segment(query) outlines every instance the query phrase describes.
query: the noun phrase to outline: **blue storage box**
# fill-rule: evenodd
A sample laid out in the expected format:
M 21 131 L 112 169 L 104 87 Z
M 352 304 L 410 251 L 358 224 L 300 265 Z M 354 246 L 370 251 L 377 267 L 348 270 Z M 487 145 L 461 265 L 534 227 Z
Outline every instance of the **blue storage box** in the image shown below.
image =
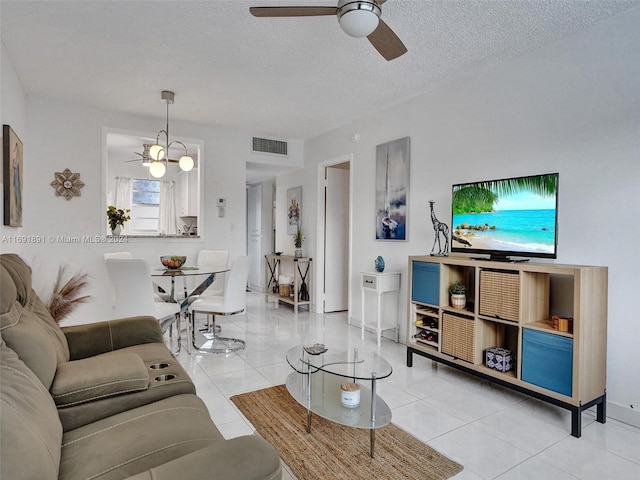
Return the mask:
M 511 371 L 513 367 L 513 358 L 511 350 L 500 347 L 491 347 L 486 350 L 485 355 L 485 365 L 490 368 L 503 372 Z
M 412 301 L 438 306 L 439 302 L 440 276 L 440 264 L 427 262 L 413 261 L 412 270 L 412 286 L 411 295 Z
M 573 339 L 568 337 L 539 331 L 527 328 L 523 328 L 522 368 L 522 380 L 568 396 L 572 396 L 572 375 Z

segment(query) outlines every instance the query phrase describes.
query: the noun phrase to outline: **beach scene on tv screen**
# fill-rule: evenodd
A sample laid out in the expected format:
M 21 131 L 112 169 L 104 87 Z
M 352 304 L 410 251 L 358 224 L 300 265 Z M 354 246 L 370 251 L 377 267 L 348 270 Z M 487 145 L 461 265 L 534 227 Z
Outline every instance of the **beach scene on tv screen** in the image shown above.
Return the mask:
M 553 174 L 459 185 L 453 186 L 452 217 L 453 232 L 452 239 L 453 247 L 475 250 L 518 252 L 546 255 L 555 253 L 556 221 L 556 201 L 557 175 Z

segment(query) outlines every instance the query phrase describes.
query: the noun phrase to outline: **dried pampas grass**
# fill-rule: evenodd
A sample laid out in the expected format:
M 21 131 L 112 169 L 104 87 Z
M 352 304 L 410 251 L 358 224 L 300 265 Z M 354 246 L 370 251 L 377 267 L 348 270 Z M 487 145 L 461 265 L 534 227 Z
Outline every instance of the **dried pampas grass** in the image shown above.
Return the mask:
M 88 287 L 87 277 L 87 273 L 82 274 L 78 273 L 74 274 L 63 284 L 66 271 L 66 266 L 61 266 L 58 271 L 57 279 L 50 299 L 48 305 L 48 309 L 54 320 L 58 323 L 71 313 L 79 304 L 87 302 L 91 296 L 88 295 L 81 296 L 82 291 Z

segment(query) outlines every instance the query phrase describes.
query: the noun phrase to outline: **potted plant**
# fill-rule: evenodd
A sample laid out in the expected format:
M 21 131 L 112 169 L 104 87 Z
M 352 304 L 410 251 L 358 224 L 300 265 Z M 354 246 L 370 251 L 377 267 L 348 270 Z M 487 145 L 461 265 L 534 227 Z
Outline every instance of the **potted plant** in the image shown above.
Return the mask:
M 305 238 L 303 235 L 302 227 L 298 224 L 296 232 L 293 236 L 294 238 L 294 245 L 296 249 L 295 252 L 295 258 L 300 258 L 304 255 L 302 255 L 302 250 L 301 250 L 303 242 Z
M 111 231 L 114 236 L 118 236 L 120 234 L 122 227 L 127 220 L 130 220 L 130 216 L 128 214 L 130 211 L 130 209 L 122 210 L 124 209 L 117 209 L 114 205 L 109 205 L 106 213 Z
M 466 306 L 466 288 L 464 284 L 459 280 L 455 280 L 449 288 L 449 292 L 451 296 L 451 305 L 453 308 L 463 310 Z

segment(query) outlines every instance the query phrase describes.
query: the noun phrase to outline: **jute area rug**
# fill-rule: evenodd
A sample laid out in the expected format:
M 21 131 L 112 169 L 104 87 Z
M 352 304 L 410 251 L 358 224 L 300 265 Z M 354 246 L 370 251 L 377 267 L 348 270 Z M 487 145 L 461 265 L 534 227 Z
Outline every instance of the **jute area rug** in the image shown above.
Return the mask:
M 447 458 L 393 424 L 376 430 L 374 458 L 370 458 L 370 430 L 346 427 L 313 415 L 311 434 L 306 434 L 306 409 L 294 400 L 288 392 L 285 385 L 281 385 L 230 397 L 233 402 L 254 426 L 259 434 L 273 445 L 284 461 L 299 480 L 332 479 L 361 479 L 444 480 L 462 471 L 463 467 Z

